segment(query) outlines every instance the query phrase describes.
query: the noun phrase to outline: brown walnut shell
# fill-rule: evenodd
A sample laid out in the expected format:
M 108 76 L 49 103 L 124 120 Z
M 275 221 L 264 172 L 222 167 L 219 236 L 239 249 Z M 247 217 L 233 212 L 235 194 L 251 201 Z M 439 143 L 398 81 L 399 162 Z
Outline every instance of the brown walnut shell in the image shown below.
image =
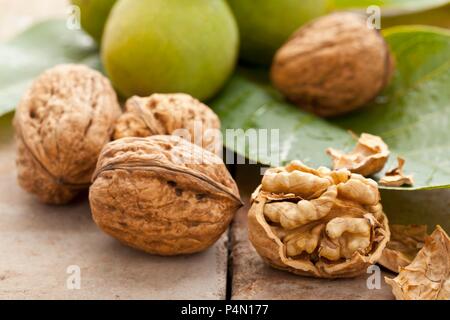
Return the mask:
M 400 269 L 409 265 L 414 259 L 419 251 L 423 248 L 427 235 L 427 225 L 390 225 L 391 237 L 384 250 L 381 258 L 379 259 L 378 264 L 396 273 L 398 273 Z
M 389 148 L 386 144 L 380 137 L 366 133 L 362 133 L 355 148 L 350 153 L 346 154 L 342 151 L 331 148 L 326 149 L 326 153 L 332 157 L 333 163 L 333 169 L 337 170 L 342 169 L 346 169 L 354 173 L 360 174 L 366 177 L 370 176 L 382 170 L 386 163 L 390 154 Z
M 125 112 L 119 119 L 116 126 L 114 134 L 114 139 L 118 139 L 126 137 L 145 137 L 153 135 L 167 135 L 176 134 L 181 136 L 187 140 L 200 146 L 211 152 L 216 153 L 222 150 L 222 146 L 220 138 L 220 121 L 217 115 L 207 106 L 189 95 L 180 93 L 178 94 L 154 94 L 149 97 L 142 97 L 134 96 L 127 101 L 125 107 Z
M 105 232 L 130 246 L 153 254 L 164 255 L 188 254 L 204 250 L 213 244 L 227 228 L 237 210 L 242 205 L 237 186 L 219 157 L 177 136 L 162 135 L 143 138 L 125 138 L 114 141 L 105 146 L 99 158 L 97 167 L 90 190 L 90 201 L 93 218 L 99 227 Z
M 410 186 L 414 185 L 414 180 L 413 175 L 408 175 L 404 173 L 403 168 L 405 164 L 405 160 L 401 157 L 397 157 L 398 165 L 395 167 L 387 171 L 384 176 L 380 179 L 379 184 L 383 186 L 400 187 L 406 185 Z
M 387 44 L 378 30 L 368 28 L 365 17 L 354 13 L 341 12 L 331 14 L 317 19 L 299 29 L 276 54 L 272 67 L 271 75 L 273 83 L 287 98 L 301 107 L 318 115 L 326 117 L 340 115 L 359 108 L 375 98 L 380 91 L 388 84 L 394 69 L 394 61 Z
M 264 175 L 261 186 L 253 194 L 253 203 L 248 215 L 250 240 L 261 257 L 273 267 L 291 272 L 295 274 L 324 278 L 339 278 L 354 277 L 366 272 L 367 267 L 377 262 L 390 237 L 388 222 L 380 203 L 380 197 L 376 183 L 357 174 L 352 174 L 347 170 L 331 171 L 327 168 L 311 169 L 300 162 L 295 161 L 285 167 L 270 169 Z
M 15 115 L 14 124 L 17 138 L 18 150 L 16 159 L 19 184 L 26 190 L 36 195 L 40 201 L 50 204 L 64 204 L 68 202 L 81 190 L 89 187 L 92 174 L 94 171 L 98 155 L 104 145 L 110 141 L 114 123 L 121 112 L 116 95 L 108 79 L 96 71 L 81 65 L 59 65 L 45 72 L 37 78 L 21 100 Z
M 450 239 L 446 232 L 438 225 L 435 230 L 430 236 L 425 239 L 425 243 L 412 262 L 405 267 L 401 267 L 398 276 L 393 279 L 385 277 L 386 283 L 392 287 L 393 293 L 397 300 L 450 300 Z

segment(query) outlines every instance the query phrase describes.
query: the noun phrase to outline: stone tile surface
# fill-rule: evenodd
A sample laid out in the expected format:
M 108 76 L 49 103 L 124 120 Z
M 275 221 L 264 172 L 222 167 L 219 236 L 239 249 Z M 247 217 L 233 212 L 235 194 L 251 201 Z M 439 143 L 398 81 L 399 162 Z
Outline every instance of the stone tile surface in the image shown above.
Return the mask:
M 124 246 L 114 239 L 102 233 L 92 220 L 86 194 L 82 195 L 73 205 L 59 207 L 42 205 L 19 188 L 16 182 L 13 149 L 11 144 L 0 144 L 0 299 L 224 299 L 226 294 L 227 254 L 227 236 L 225 235 L 211 248 L 205 252 L 191 256 L 169 257 L 159 257 L 146 254 Z M 70 266 L 79 266 L 81 273 L 81 290 L 67 290 L 67 282 L 70 276 L 67 272 Z M 0 130 L 2 141 L 6 134 Z

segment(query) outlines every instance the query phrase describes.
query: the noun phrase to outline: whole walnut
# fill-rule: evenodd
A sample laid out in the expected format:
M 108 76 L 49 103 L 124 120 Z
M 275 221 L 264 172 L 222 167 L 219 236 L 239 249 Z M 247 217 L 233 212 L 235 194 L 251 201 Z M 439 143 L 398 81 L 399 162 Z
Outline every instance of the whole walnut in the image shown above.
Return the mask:
M 340 115 L 356 109 L 373 100 L 388 83 L 394 70 L 394 61 L 387 44 L 379 31 L 368 27 L 364 16 L 353 13 L 340 12 L 328 15 L 315 20 L 299 29 L 277 53 L 273 62 L 271 73 L 273 83 L 287 98 L 301 107 L 318 115 L 326 117 Z
M 254 192 L 252 206 L 248 214 L 249 228 L 249 237 L 257 252 L 272 266 L 297 274 L 325 278 L 338 278 L 353 277 L 366 272 L 368 266 L 377 262 L 390 237 L 390 233 L 387 219 L 382 210 L 377 183 L 358 174 L 353 174 L 346 170 L 333 171 L 322 167 L 316 170 L 308 167 L 300 162 L 295 161 L 284 167 L 269 169 L 264 175 L 261 186 Z
M 188 254 L 204 250 L 213 244 L 227 228 L 237 210 L 242 205 L 237 186 L 219 157 L 177 136 L 161 135 L 144 138 L 122 138 L 106 145 L 100 155 L 90 191 L 90 201 L 93 218 L 97 225 L 105 232 L 130 246 L 153 254 L 164 255 Z
M 16 112 L 14 122 L 18 145 L 17 160 L 18 180 L 20 185 L 26 190 L 36 195 L 40 201 L 50 204 L 63 204 L 68 202 L 81 190 L 89 187 L 92 174 L 95 168 L 98 155 L 103 147 L 110 139 L 115 121 L 121 112 L 116 95 L 108 80 L 98 72 L 81 65 L 60 65 L 46 71 L 36 79 L 21 101 Z
M 126 137 L 145 137 L 153 135 L 167 135 L 176 134 L 181 136 L 187 140 L 215 153 L 222 150 L 222 146 L 220 138 L 220 121 L 218 117 L 209 107 L 187 94 L 154 94 L 149 97 L 142 97 L 134 96 L 127 101 L 125 107 L 126 111 L 119 119 L 116 126 L 113 138 L 118 139 Z

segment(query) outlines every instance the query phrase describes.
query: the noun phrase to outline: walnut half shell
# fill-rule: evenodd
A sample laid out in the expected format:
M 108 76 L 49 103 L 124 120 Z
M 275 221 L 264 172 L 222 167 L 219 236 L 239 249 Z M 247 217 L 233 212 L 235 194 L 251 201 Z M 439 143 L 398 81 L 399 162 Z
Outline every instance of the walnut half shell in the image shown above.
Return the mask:
M 387 219 L 382 210 L 377 184 L 371 180 L 345 170 L 333 171 L 322 167 L 316 170 L 309 168 L 297 160 L 285 167 L 270 169 L 264 175 L 261 186 L 253 194 L 253 203 L 248 215 L 249 225 L 249 238 L 259 254 L 272 266 L 297 274 L 325 278 L 339 278 L 356 276 L 366 272 L 367 267 L 378 260 L 390 236 Z
M 17 109 L 14 121 L 18 150 L 16 158 L 19 184 L 26 190 L 36 195 L 40 201 L 50 204 L 63 204 L 69 202 L 81 190 L 89 187 L 92 174 L 95 169 L 97 158 L 103 146 L 110 141 L 114 124 L 121 111 L 116 95 L 108 79 L 98 72 L 82 65 L 60 65 L 46 71 L 36 79 L 21 101 Z
M 90 189 L 90 201 L 93 219 L 102 230 L 129 246 L 154 254 L 165 255 L 187 254 L 202 251 L 213 244 L 227 228 L 237 210 L 242 205 L 237 186 L 219 157 L 179 137 L 163 135 L 144 138 L 125 138 L 114 141 L 105 146 L 99 158 L 93 184 Z
M 424 247 L 419 252 L 410 265 L 400 269 L 399 275 L 393 279 L 385 278 L 386 283 L 392 287 L 393 293 L 398 300 L 450 300 L 450 238 L 440 226 L 437 226 L 435 231 L 430 236 L 426 238 Z
M 405 267 L 411 263 L 424 245 L 426 237 L 428 236 L 427 231 L 427 225 L 390 225 L 391 237 L 390 241 L 388 242 L 378 263 L 384 267 L 394 272 L 398 273 L 400 269 Z
M 380 137 L 366 133 L 362 133 L 358 140 L 357 144 L 353 150 L 350 153 L 346 154 L 342 151 L 331 148 L 326 149 L 326 153 L 332 157 L 333 163 L 333 169 L 339 170 L 340 169 L 347 169 L 354 173 L 360 174 L 366 177 L 370 176 L 382 170 L 388 159 L 390 152 L 388 147 Z
M 407 175 L 403 172 L 403 168 L 405 164 L 405 160 L 403 158 L 399 157 L 397 159 L 398 165 L 390 170 L 386 172 L 385 176 L 380 179 L 379 184 L 383 186 L 398 187 L 405 185 L 407 185 L 412 186 L 414 183 L 414 179 L 412 175 Z

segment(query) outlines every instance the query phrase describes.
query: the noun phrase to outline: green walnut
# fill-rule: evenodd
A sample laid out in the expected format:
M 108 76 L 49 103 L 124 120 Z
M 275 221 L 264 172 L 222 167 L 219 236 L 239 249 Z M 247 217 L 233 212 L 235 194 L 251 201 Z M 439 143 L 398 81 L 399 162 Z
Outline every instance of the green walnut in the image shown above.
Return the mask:
M 80 21 L 83 28 L 86 32 L 90 35 L 100 44 L 104 27 L 110 12 L 112 8 L 116 2 L 116 0 L 72 0 L 72 3 L 80 8 Z
M 106 25 L 103 39 L 101 56 L 105 69 L 116 88 L 123 96 L 127 97 L 135 95 L 148 96 L 154 93 L 174 93 L 181 92 L 189 94 L 200 100 L 211 98 L 223 85 L 233 71 L 238 54 L 239 38 L 237 24 L 225 0 L 120 0 L 113 9 Z
M 326 13 L 326 0 L 228 0 L 238 23 L 241 36 L 241 59 L 247 62 L 255 64 L 270 64 L 272 58 L 276 51 L 290 36 L 297 29 L 306 22 Z

